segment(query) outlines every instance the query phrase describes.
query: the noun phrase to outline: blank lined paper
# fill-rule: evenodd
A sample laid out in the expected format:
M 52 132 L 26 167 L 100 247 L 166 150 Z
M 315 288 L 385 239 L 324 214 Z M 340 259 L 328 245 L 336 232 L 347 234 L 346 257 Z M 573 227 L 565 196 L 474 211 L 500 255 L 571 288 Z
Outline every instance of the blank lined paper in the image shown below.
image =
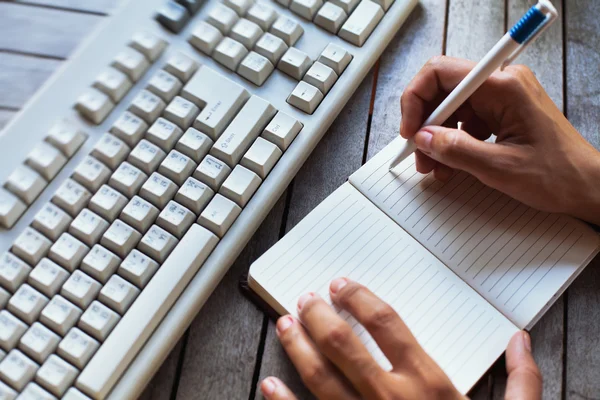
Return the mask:
M 362 283 L 391 305 L 400 315 L 424 348 L 449 376 L 462 393 L 466 393 L 479 378 L 503 352 L 512 335 L 517 329 L 514 325 L 354 188 L 348 182 L 332 194 L 251 267 L 251 277 L 289 312 L 295 315 L 297 299 L 303 294 L 311 291 L 316 292 L 329 302 L 328 287 L 333 278 L 345 276 Z M 381 364 L 389 369 L 389 363 L 370 336 L 346 311 L 339 314 L 346 319 Z
M 410 156 L 390 172 L 387 166 L 398 150 L 402 139 L 397 139 L 350 177 L 350 182 L 368 198 L 519 327 L 529 327 L 536 318 L 561 292 L 598 251 L 598 235 L 584 223 L 569 217 L 537 211 L 483 184 L 465 172 L 456 173 L 446 184 L 436 181 L 432 174 L 424 175 L 416 171 L 414 156 Z

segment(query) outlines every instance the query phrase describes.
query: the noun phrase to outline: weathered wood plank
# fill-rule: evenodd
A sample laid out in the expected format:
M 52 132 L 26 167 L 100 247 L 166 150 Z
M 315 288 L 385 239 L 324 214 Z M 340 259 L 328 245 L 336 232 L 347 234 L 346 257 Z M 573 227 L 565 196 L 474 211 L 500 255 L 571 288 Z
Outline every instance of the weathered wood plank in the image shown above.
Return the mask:
M 139 398 L 139 400 L 170 400 L 172 397 L 172 393 L 176 379 L 178 361 L 181 354 L 182 344 L 183 338 L 173 349 L 169 355 Z
M 566 110 L 568 118 L 581 134 L 597 148 L 600 148 L 600 135 L 597 124 L 600 119 L 600 72 L 597 67 L 600 62 L 600 34 L 597 16 L 600 11 L 600 2 L 593 0 L 571 0 L 565 2 L 566 28 L 566 80 L 567 93 Z M 597 398 L 600 391 L 600 342 L 600 259 L 597 257 L 567 291 L 567 329 L 565 398 L 570 399 L 588 399 Z
M 264 316 L 262 312 L 242 295 L 238 286 L 240 276 L 248 272 L 250 264 L 278 240 L 283 217 L 285 198 L 284 194 L 253 237 L 191 325 L 183 362 L 182 370 L 176 396 L 181 399 L 203 398 L 210 399 L 247 399 L 252 389 L 252 381 L 255 368 Z
M 296 177 L 293 185 L 291 201 L 287 222 L 286 232 L 292 228 L 326 197 L 344 182 L 350 174 L 360 167 L 362 160 L 367 126 L 369 106 L 373 77 L 372 71 L 367 76 L 325 136 L 311 155 Z M 299 399 L 311 398 L 310 394 L 303 386 L 294 368 L 282 349 L 275 333 L 274 324 L 270 321 L 267 334 L 260 373 L 260 380 L 270 375 L 276 375 L 289 385 L 297 394 Z M 256 398 L 262 398 L 258 389 Z
M 53 72 L 61 65 L 62 61 L 0 52 L 0 92 L 2 95 L 0 98 L 0 107 L 15 108 L 21 108 L 24 104 L 40 87 Z
M 0 5 L 0 50 L 6 50 L 58 58 L 66 58 L 84 36 L 88 34 L 103 17 L 75 12 L 71 12 L 46 8 L 28 6 L 3 2 Z
M 117 6 L 124 2 L 121 0 L 83 0 L 85 1 L 77 0 L 16 0 L 15 3 L 30 4 L 68 9 L 69 10 L 107 14 L 114 10 Z
M 7 123 L 13 118 L 16 113 L 15 111 L 4 110 L 0 110 L 0 135 L 2 135 L 2 130 Z

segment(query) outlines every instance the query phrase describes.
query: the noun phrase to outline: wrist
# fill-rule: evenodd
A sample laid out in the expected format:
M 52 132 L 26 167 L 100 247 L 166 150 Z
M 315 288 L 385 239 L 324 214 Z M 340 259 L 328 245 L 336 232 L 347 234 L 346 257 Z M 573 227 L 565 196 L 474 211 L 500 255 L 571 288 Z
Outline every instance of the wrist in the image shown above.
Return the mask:
M 594 149 L 590 149 L 587 155 L 582 159 L 576 160 L 578 164 L 583 166 L 579 172 L 580 179 L 575 179 L 571 182 L 575 187 L 569 192 L 572 193 L 569 200 L 568 213 L 593 224 L 600 225 L 600 153 Z

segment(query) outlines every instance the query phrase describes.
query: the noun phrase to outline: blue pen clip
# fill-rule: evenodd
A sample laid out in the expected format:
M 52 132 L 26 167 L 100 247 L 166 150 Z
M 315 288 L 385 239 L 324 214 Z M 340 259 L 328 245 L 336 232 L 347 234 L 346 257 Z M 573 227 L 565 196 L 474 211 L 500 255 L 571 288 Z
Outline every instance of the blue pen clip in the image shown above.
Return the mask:
M 530 9 L 513 27 L 509 32 L 511 38 L 521 45 L 503 62 L 501 70 L 512 63 L 524 49 L 529 44 L 539 37 L 558 17 L 558 12 L 549 0 L 539 0 L 537 4 Z

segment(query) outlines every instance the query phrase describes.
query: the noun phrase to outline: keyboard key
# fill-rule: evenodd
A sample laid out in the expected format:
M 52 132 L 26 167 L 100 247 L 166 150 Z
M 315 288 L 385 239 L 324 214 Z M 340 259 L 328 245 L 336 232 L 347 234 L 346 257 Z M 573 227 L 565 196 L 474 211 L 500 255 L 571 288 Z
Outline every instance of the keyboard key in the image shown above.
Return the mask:
M 83 314 L 77 326 L 80 328 L 98 341 L 104 341 L 118 322 L 120 318 L 118 314 L 108 308 L 108 307 L 97 301 L 94 301 L 88 309 Z
M 27 325 L 6 310 L 2 310 L 0 313 L 0 346 L 4 351 L 8 352 L 14 348 L 27 329 Z
M 95 245 L 82 261 L 81 270 L 97 281 L 103 284 L 116 272 L 121 262 L 120 258 L 100 245 Z
M 92 156 L 113 170 L 122 162 L 123 162 L 131 150 L 122 140 L 109 133 L 104 133 L 95 146 L 91 153 Z
M 47 255 L 49 250 L 52 245 L 52 242 L 30 227 L 27 227 L 15 241 L 11 249 L 12 253 L 30 265 L 36 265 L 41 259 Z
M 196 13 L 199 9 L 203 3 L 203 1 L 201 0 L 176 0 L 179 4 L 183 5 L 188 11 L 192 15 Z
M 115 311 L 122 315 L 126 312 L 140 292 L 136 287 L 117 275 L 113 275 L 102 289 L 99 294 L 98 300 L 111 308 Z
M 179 186 L 182 185 L 187 177 L 191 176 L 197 166 L 197 164 L 189 158 L 176 150 L 172 150 L 169 154 L 163 161 L 159 167 L 158 172 L 164 176 L 170 179 Z
M 67 271 L 72 272 L 77 268 L 89 250 L 89 247 L 68 233 L 64 233 L 60 237 L 52 246 L 49 251 L 48 257 L 67 270 Z
M 148 176 L 139 169 L 128 162 L 123 162 L 112 175 L 109 181 L 109 185 L 124 195 L 130 198 L 137 194 L 143 183 L 147 180 Z
M 57 350 L 58 355 L 76 367 L 80 369 L 84 368 L 87 363 L 99 347 L 99 343 L 94 339 L 79 329 L 80 328 L 73 327 L 59 344 Z
M 311 59 L 309 58 L 307 54 L 291 46 L 286 52 L 278 63 L 277 68 L 288 75 L 297 80 L 301 80 L 306 72 L 310 67 L 312 63 Z
M 42 386 L 58 397 L 62 396 L 72 384 L 78 374 L 78 370 L 56 355 L 51 355 L 46 361 L 38 370 L 36 376 L 36 381 Z
M 101 162 L 90 156 L 86 156 L 82 162 L 77 166 L 73 173 L 72 178 L 91 192 L 96 192 L 101 186 L 107 182 L 111 174 L 111 170 L 101 163 Z
M 208 136 L 193 128 L 189 128 L 176 144 L 175 149 L 189 157 L 195 162 L 198 163 L 206 156 L 214 143 Z
M 128 202 L 128 199 L 114 189 L 107 185 L 103 185 L 96 194 L 92 197 L 88 206 L 90 210 L 94 212 L 109 222 L 114 221 Z
M 113 67 L 107 67 L 96 79 L 93 86 L 105 94 L 108 95 L 112 102 L 117 103 L 125 96 L 132 87 L 132 83 L 126 74 Z
M 55 400 L 56 398 L 47 391 L 37 384 L 33 382 L 29 382 L 19 396 L 19 400 Z
M 31 268 L 23 261 L 16 256 L 6 251 L 0 258 L 0 285 L 10 291 L 14 293 L 27 278 L 31 270 Z
M 256 96 L 252 96 L 210 150 L 210 154 L 226 162 L 230 168 L 234 168 L 243 155 L 273 117 L 276 113 L 276 109 L 268 102 Z
M 221 31 L 214 26 L 204 21 L 200 21 L 195 27 L 189 39 L 190 44 L 205 54 L 210 56 L 217 45 L 223 38 Z
M 308 20 L 311 21 L 317 12 L 323 4 L 323 0 L 291 0 L 289 7 L 290 10 Z
M 264 31 L 268 31 L 271 26 L 278 16 L 277 12 L 273 8 L 266 5 L 260 3 L 256 3 L 247 11 L 246 18 L 251 21 L 255 23 Z
M 274 69 L 273 64 L 265 57 L 252 51 L 243 60 L 238 68 L 238 74 L 258 86 L 262 85 L 270 75 Z
M 125 73 L 133 82 L 137 82 L 145 72 L 146 72 L 150 65 L 144 55 L 130 47 L 126 47 L 117 55 L 111 65 L 117 69 Z
M 202 110 L 194 123 L 194 128 L 206 134 L 213 140 L 219 137 L 229 123 L 244 103 L 249 97 L 248 92 L 241 86 L 233 82 L 212 70 L 206 67 L 201 67 L 199 70 L 184 87 L 182 91 L 182 96 L 199 106 Z
M 217 4 L 209 13 L 207 18 L 207 22 L 212 25 L 216 28 L 224 35 L 228 34 L 231 29 L 236 22 L 239 18 L 238 14 L 230 8 L 222 4 Z
M 42 323 L 60 335 L 63 336 L 74 326 L 79 319 L 82 311 L 77 307 L 60 295 L 55 295 L 48 304 L 42 311 L 39 318 Z
M 235 71 L 237 67 L 243 58 L 249 51 L 240 43 L 226 36 L 217 46 L 214 51 L 213 56 L 215 60 L 231 70 Z
M 395 0 L 373 0 L 382 7 L 384 11 L 387 11 L 393 2 Z
M 10 299 L 8 303 L 7 308 L 11 313 L 25 322 L 31 325 L 36 321 L 41 311 L 48 302 L 48 298 L 27 284 L 23 284 Z
M 338 30 L 348 17 L 345 11 L 340 7 L 330 2 L 326 2 L 319 10 L 316 15 L 314 19 L 315 24 L 332 33 L 337 34 Z
M 362 0 L 342 27 L 338 35 L 343 39 L 359 47 L 363 45 L 384 15 L 384 12 L 378 4 L 369 0 Z
M 144 288 L 150 280 L 159 267 L 158 263 L 137 250 L 133 250 L 122 263 L 118 270 L 118 274 L 134 284 L 139 288 Z
M 288 47 L 283 40 L 276 36 L 268 32 L 263 34 L 254 47 L 254 51 L 261 55 L 265 57 L 275 66 L 286 51 L 287 51 Z
M 347 15 L 350 15 L 353 11 L 355 7 L 359 4 L 360 0 L 327 0 L 343 9 Z
M 281 156 L 282 152 L 276 145 L 260 137 L 258 137 L 250 148 L 243 157 L 240 163 L 243 166 L 257 174 L 260 178 L 264 180 Z
M 178 188 L 172 181 L 158 173 L 153 173 L 150 177 L 144 184 L 140 190 L 139 195 L 160 209 L 162 209 L 174 196 Z
M 105 119 L 115 106 L 109 97 L 109 96 L 98 90 L 90 87 L 84 91 L 84 92 L 78 99 L 75 107 L 80 114 L 95 124 L 99 124 Z
M 68 214 L 52 203 L 47 203 L 35 216 L 32 222 L 32 226 L 51 240 L 57 240 L 60 235 L 67 230 L 72 219 Z
M 27 157 L 26 164 L 39 173 L 45 180 L 49 181 L 54 178 L 67 162 L 67 158 L 56 148 L 45 142 L 42 142 L 37 144 Z
M 339 46 L 334 44 L 330 43 L 323 51 L 319 57 L 317 61 L 333 69 L 335 73 L 340 76 L 352 59 L 352 56 L 345 50 Z
M 8 178 L 5 187 L 28 205 L 32 204 L 33 202 L 44 189 L 46 187 L 47 183 L 38 173 L 29 167 L 24 165 L 20 165 L 14 170 Z
M 224 4 L 229 7 L 236 12 L 239 16 L 243 16 L 251 6 L 252 6 L 253 2 L 252 0 L 223 0 Z
M 192 212 L 174 201 L 170 201 L 164 209 L 162 210 L 157 219 L 156 224 L 161 227 L 174 236 L 179 239 L 183 236 L 194 222 L 196 217 Z M 152 236 L 152 231 L 148 233 Z M 142 243 L 144 243 L 144 239 L 142 239 Z
M 14 195 L 5 189 L 0 186 L 0 226 L 7 229 L 10 229 L 27 209 L 26 205 L 18 198 Z
M 198 180 L 206 184 L 214 191 L 218 191 L 218 190 L 222 183 L 231 171 L 230 167 L 222 161 L 210 155 L 207 155 L 197 168 L 193 175 Z
M 157 21 L 167 29 L 175 33 L 179 33 L 187 23 L 190 17 L 189 13 L 186 8 L 179 4 L 178 4 L 171 0 L 169 0 L 165 5 L 159 8 L 158 12 L 156 16 Z
M 178 240 L 173 236 L 163 229 L 155 225 L 153 225 L 144 236 L 140 242 L 138 249 L 159 263 L 163 263 L 177 244 Z
M 177 52 L 171 55 L 164 67 L 165 70 L 177 78 L 184 83 L 188 81 L 191 77 L 197 70 L 199 66 L 198 62 L 197 62 L 181 52 Z
M 50 298 L 57 294 L 62 286 L 69 276 L 69 272 L 68 272 L 57 264 L 47 258 L 43 258 L 31 272 L 28 277 L 28 283 L 49 298 Z
M 109 226 L 109 223 L 89 209 L 83 209 L 78 215 L 72 223 L 69 229 L 69 233 L 90 247 L 97 243 Z
M 173 123 L 163 118 L 159 118 L 149 129 L 146 134 L 146 139 L 160 147 L 163 151 L 168 152 L 174 147 L 176 143 L 183 134 L 183 130 Z
M 154 222 L 159 213 L 159 210 L 147 201 L 138 196 L 134 196 L 121 213 L 120 218 L 121 219 L 139 232 L 145 233 L 147 230 Z
M 147 32 L 139 32 L 134 34 L 131 42 L 130 46 L 142 53 L 147 59 L 151 61 L 155 61 L 164 51 L 168 45 L 168 42 L 166 40 L 155 35 Z
M 15 400 L 17 397 L 18 393 L 11 388 L 6 384 L 1 381 L 0 382 L 0 398 L 8 400 Z M 2 361 L 1 358 L 0 361 Z
M 232 172 L 224 182 L 219 191 L 219 193 L 236 202 L 240 207 L 244 207 L 258 188 L 262 182 L 259 176 L 241 165 L 237 165 Z
M 11 351 L 2 361 L 0 364 L 0 378 L 5 382 L 18 391 L 23 390 L 26 385 L 32 380 L 38 368 L 38 365 L 20 351 L 15 349 Z
M 262 29 L 255 23 L 248 20 L 244 18 L 240 18 L 232 28 L 229 34 L 231 38 L 241 43 L 248 49 L 252 49 L 254 45 L 263 33 Z
M 191 279 L 209 255 L 218 242 L 217 237 L 198 225 L 194 224 L 167 261 L 157 272 L 155 276 L 140 294 L 129 310 L 123 317 L 112 333 L 93 357 L 77 379 L 76 386 L 81 390 L 94 397 L 105 397 L 135 356 Z
M 280 16 L 273 24 L 270 29 L 271 33 L 280 38 L 289 46 L 293 46 L 302 35 L 304 31 L 301 25 L 292 19 L 284 16 Z
M 166 157 L 166 153 L 157 146 L 144 139 L 143 138 L 132 151 L 129 156 L 127 161 L 141 170 L 148 175 L 152 174 L 158 167 L 162 161 Z
M 159 70 L 151 79 L 147 85 L 147 89 L 158 96 L 166 102 L 170 102 L 176 94 L 181 90 L 182 84 L 176 77 L 169 73 L 163 70 Z
M 122 258 L 124 258 L 132 249 L 136 247 L 141 238 L 141 234 L 122 221 L 116 220 L 103 235 L 100 243 L 106 248 Z
M 301 80 L 290 95 L 287 100 L 288 103 L 308 114 L 312 114 L 323 99 L 323 94 L 315 87 Z
M 133 147 L 140 141 L 148 127 L 148 125 L 140 118 L 126 110 L 118 119 L 117 119 L 111 128 L 110 132 L 131 147 Z
M 58 122 L 52 126 L 45 141 L 51 144 L 62 152 L 65 156 L 70 157 L 74 155 L 87 138 L 86 134 L 82 132 L 73 124 L 63 120 Z
M 149 124 L 153 123 L 165 109 L 166 105 L 161 98 L 147 90 L 141 90 L 129 107 L 129 111 L 130 111 L 140 117 Z
M 201 214 L 197 221 L 199 224 L 210 230 L 218 236 L 223 237 L 241 212 L 241 208 L 232 201 L 226 198 L 220 194 L 216 194 L 209 204 Z
M 86 309 L 96 297 L 101 288 L 101 284 L 86 274 L 78 270 L 70 276 L 61 289 L 61 295 L 82 309 Z
M 77 182 L 71 179 L 67 179 L 52 197 L 51 201 L 65 211 L 72 217 L 76 216 L 85 206 L 91 197 L 91 195 L 89 191 Z
M 322 93 L 326 95 L 336 81 L 338 77 L 336 73 L 329 67 L 319 62 L 315 62 L 307 72 L 304 77 L 303 80 L 308 83 L 317 88 Z
M 49 355 L 53 353 L 60 341 L 60 337 L 42 324 L 38 322 L 35 322 L 20 339 L 19 349 L 36 362 L 41 364 L 47 359 Z
M 179 203 L 197 215 L 199 215 L 206 206 L 215 193 L 208 187 L 208 186 L 194 178 L 190 177 L 186 181 L 181 187 L 175 196 L 175 201 Z
M 177 95 L 166 108 L 163 115 L 170 121 L 178 125 L 182 130 L 188 129 L 200 112 L 199 108 L 191 102 Z

